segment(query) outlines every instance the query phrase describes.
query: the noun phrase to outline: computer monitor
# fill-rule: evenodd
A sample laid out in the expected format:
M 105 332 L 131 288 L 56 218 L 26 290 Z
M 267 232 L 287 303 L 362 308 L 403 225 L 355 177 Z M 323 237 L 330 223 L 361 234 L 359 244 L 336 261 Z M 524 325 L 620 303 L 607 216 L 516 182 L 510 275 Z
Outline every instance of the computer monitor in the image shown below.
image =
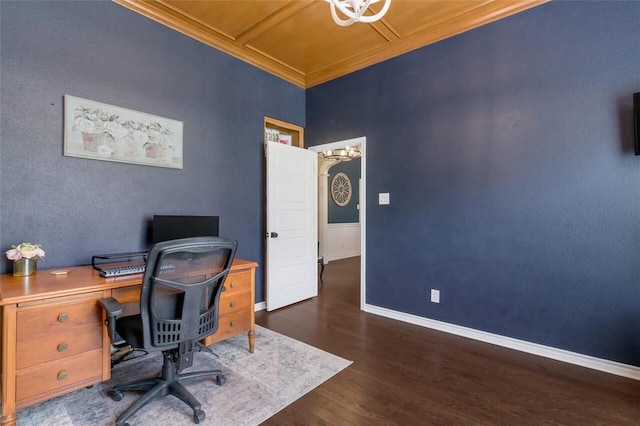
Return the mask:
M 154 215 L 152 230 L 152 241 L 154 244 L 159 242 L 182 238 L 205 236 L 219 236 L 219 216 L 199 216 L 177 215 Z

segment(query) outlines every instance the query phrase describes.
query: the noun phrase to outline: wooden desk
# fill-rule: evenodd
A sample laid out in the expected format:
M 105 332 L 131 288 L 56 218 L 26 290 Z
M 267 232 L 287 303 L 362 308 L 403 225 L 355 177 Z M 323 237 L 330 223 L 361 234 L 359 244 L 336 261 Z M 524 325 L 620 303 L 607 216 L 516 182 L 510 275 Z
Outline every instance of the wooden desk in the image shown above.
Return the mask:
M 0 275 L 0 307 L 2 311 L 2 361 L 2 415 L 0 425 L 14 425 L 17 419 L 15 410 L 106 380 L 110 379 L 110 342 L 104 322 L 104 315 L 97 303 L 97 299 L 113 296 L 122 303 L 139 301 L 142 274 L 104 278 L 90 266 L 63 268 L 69 271 L 67 275 L 52 275 L 50 270 L 42 270 L 29 277 L 15 277 L 9 274 Z M 255 275 L 257 263 L 235 258 L 221 296 L 219 330 L 204 341 L 207 345 L 244 332 L 248 332 L 249 350 L 253 353 L 255 337 L 254 331 Z

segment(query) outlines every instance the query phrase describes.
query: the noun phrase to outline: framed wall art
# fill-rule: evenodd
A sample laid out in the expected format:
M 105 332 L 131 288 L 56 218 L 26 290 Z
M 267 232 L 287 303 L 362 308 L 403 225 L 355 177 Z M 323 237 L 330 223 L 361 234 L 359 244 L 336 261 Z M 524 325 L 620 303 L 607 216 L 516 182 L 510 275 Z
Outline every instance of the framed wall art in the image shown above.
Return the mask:
M 335 204 L 339 206 L 343 207 L 347 205 L 351 199 L 352 193 L 352 187 L 351 182 L 348 176 L 344 173 L 341 172 L 336 174 L 333 178 L 331 182 L 331 196 Z
M 64 155 L 93 159 L 181 169 L 183 168 L 183 123 L 179 121 L 68 95 L 64 96 Z

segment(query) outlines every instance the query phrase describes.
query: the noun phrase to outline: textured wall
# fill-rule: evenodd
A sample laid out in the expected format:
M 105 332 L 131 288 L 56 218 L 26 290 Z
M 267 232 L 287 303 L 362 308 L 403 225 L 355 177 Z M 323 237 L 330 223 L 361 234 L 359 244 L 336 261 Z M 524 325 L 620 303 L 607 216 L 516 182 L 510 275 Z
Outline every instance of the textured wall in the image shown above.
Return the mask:
M 359 212 L 358 208 L 359 198 L 359 181 L 361 173 L 361 159 L 357 158 L 348 162 L 337 163 L 329 169 L 329 173 L 328 182 L 329 186 L 328 197 L 328 223 L 350 223 L 359 222 Z M 350 178 L 352 189 L 352 193 L 351 198 L 348 204 L 344 206 L 340 206 L 335 203 L 331 195 L 331 185 L 333 177 L 339 173 L 344 173 Z
M 640 159 L 632 152 L 632 93 L 640 91 L 640 2 L 552 2 L 523 13 L 421 49 L 307 91 L 307 142 L 311 145 L 363 136 L 367 136 L 367 303 L 472 328 L 602 358 L 640 366 Z M 391 192 L 391 206 L 377 206 L 378 192 Z M 429 288 L 441 289 L 441 304 L 429 303 Z
M 193 40 L 111 2 L 17 2 L 1 1 L 0 5 L 2 96 L 0 178 L 0 250 L 22 241 L 41 243 L 48 256 L 42 267 L 51 268 L 89 263 L 93 254 L 128 251 L 146 248 L 147 221 L 155 214 L 220 215 L 220 234 L 239 240 L 238 257 L 263 262 L 263 117 L 267 115 L 304 126 L 304 91 L 264 72 Z M 65 94 L 77 96 L 184 121 L 184 168 L 180 170 L 83 159 L 63 156 L 63 98 Z M 262 273 L 259 269 L 256 300 L 262 301 Z M 0 264 L 3 273 L 11 269 L 3 256 Z

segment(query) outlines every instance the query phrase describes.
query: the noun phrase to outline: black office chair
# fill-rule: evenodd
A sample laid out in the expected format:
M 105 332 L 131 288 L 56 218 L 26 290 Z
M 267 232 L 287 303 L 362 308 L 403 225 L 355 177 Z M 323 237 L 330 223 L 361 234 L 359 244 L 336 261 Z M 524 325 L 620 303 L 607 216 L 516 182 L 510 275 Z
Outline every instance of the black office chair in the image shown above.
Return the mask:
M 180 373 L 183 369 L 193 366 L 193 353 L 200 349 L 199 341 L 218 330 L 218 302 L 223 285 L 235 255 L 237 241 L 215 237 L 196 237 L 162 242 L 155 245 L 150 250 L 142 285 L 140 303 L 140 314 L 116 318 L 122 311 L 122 306 L 113 298 L 101 299 L 100 303 L 106 311 L 110 338 L 115 342 L 116 333 L 134 348 L 141 348 L 148 352 L 162 351 L 164 361 L 160 376 L 116 385 L 111 392 L 112 399 L 118 401 L 123 398 L 123 390 L 147 391 L 117 418 L 116 426 L 125 426 L 128 419 L 146 404 L 162 396 L 172 394 L 193 408 L 193 421 L 198 424 L 206 418 L 199 401 L 182 385 L 199 379 L 214 378 L 218 385 L 222 385 L 226 379 L 220 370 Z

